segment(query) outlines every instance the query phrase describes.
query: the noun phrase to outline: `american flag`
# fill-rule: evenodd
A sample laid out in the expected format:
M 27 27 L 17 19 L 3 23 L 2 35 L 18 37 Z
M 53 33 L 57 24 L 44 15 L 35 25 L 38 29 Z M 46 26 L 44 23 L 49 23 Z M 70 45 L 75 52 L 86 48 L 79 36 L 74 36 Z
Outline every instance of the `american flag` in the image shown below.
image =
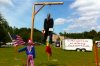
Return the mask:
M 25 43 L 22 38 L 18 35 L 11 35 L 12 39 L 12 42 L 14 46 L 22 45 L 26 44 Z

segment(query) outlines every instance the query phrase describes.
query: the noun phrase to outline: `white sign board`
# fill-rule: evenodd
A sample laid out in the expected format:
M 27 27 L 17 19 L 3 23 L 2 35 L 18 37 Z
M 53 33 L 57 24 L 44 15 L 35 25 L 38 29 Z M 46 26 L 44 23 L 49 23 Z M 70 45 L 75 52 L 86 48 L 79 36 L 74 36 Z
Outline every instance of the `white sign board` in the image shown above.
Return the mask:
M 93 43 L 92 39 L 66 39 L 62 41 L 62 48 L 66 50 L 75 50 L 80 49 L 80 50 L 84 49 L 85 50 L 92 51 Z

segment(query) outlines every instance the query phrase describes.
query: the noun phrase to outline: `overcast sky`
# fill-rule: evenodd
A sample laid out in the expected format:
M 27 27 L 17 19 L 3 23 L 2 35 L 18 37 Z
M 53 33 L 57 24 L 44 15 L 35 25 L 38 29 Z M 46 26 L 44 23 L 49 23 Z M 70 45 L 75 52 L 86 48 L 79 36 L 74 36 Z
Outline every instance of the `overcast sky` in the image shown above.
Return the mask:
M 15 26 L 19 28 L 23 27 L 27 27 L 29 28 L 31 27 L 32 17 L 32 7 L 34 3 L 34 2 L 49 1 L 62 1 L 65 3 L 62 5 L 54 5 L 48 6 L 48 5 L 43 8 L 35 17 L 35 25 L 34 23 L 36 29 L 42 30 L 43 28 L 44 19 L 45 19 L 48 13 L 51 13 L 51 15 L 54 20 L 54 32 L 57 33 L 66 31 L 66 32 L 70 33 L 74 32 L 75 33 L 80 32 L 89 31 L 93 29 L 97 30 L 95 31 L 100 31 L 100 21 L 99 23 L 100 19 L 100 0 L 0 0 L 0 11 L 4 18 L 7 19 L 8 22 L 10 26 Z M 36 9 L 37 10 L 40 6 L 37 6 Z

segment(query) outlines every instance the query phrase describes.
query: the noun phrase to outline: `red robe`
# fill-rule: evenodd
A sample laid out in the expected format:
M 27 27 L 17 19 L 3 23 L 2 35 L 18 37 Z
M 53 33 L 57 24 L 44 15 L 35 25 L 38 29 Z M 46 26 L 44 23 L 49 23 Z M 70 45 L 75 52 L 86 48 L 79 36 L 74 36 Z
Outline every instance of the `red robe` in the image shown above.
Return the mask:
M 46 46 L 46 53 L 48 53 L 51 57 L 52 55 L 51 47 L 50 46 Z

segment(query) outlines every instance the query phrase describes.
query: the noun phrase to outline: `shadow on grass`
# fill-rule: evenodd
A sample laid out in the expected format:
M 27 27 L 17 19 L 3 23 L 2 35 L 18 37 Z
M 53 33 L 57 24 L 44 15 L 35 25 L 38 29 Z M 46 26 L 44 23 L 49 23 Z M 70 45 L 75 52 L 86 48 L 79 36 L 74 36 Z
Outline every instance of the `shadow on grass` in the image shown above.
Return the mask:
M 67 66 L 65 64 L 53 63 L 41 63 L 37 66 Z

